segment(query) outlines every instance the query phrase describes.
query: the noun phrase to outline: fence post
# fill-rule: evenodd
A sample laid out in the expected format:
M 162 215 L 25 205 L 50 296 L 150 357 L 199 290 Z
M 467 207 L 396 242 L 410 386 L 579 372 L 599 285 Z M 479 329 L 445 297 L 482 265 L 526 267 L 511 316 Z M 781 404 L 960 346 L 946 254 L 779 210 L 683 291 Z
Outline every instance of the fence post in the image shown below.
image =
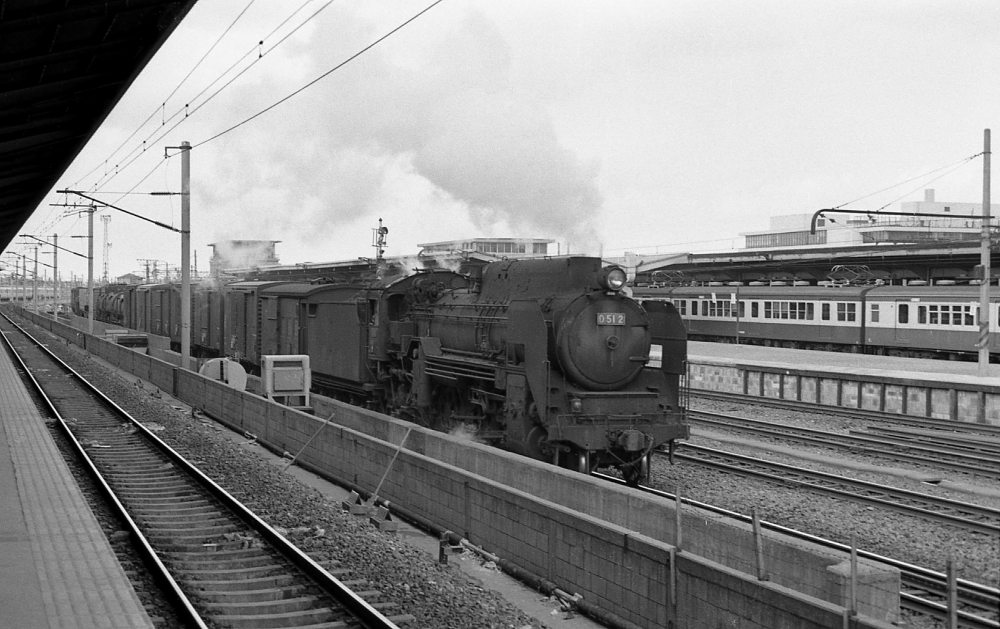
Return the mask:
M 675 488 L 675 525 L 676 529 L 675 546 L 678 553 L 681 552 L 682 538 L 682 506 L 680 488 L 678 484 Z
M 957 629 L 958 625 L 958 620 L 957 615 L 958 611 L 957 596 L 957 578 L 955 566 L 953 558 L 949 552 L 946 569 L 947 577 L 947 611 L 948 615 L 947 624 L 947 629 Z
M 757 563 L 757 572 L 758 580 L 763 581 L 769 581 L 769 576 L 765 570 L 764 566 L 763 543 L 760 522 L 757 512 L 756 507 L 752 507 L 752 515 L 754 539 Z

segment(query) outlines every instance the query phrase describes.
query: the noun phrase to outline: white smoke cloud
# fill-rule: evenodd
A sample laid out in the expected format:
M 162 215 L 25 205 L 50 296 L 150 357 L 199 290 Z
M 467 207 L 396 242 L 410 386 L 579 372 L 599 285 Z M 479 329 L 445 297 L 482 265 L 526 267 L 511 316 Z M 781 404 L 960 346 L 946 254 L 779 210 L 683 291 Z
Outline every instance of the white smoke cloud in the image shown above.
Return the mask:
M 597 186 L 598 165 L 584 163 L 561 143 L 549 113 L 535 99 L 509 87 L 510 52 L 490 21 L 474 12 L 407 58 L 405 40 L 396 48 L 378 47 L 278 108 L 221 139 L 210 185 L 200 185 L 208 207 L 238 218 L 239 234 L 231 221 L 215 224 L 216 238 L 267 238 L 320 242 L 332 232 L 357 222 L 365 226 L 392 204 L 435 205 L 430 221 L 446 221 L 457 206 L 482 233 L 467 236 L 539 237 L 569 240 L 578 252 L 597 243 L 593 221 L 603 201 Z M 235 112 L 262 108 L 301 84 L 301 75 L 316 76 L 373 39 L 373 29 L 342 11 L 317 27 L 310 45 L 289 55 L 305 66 L 296 68 L 296 84 L 279 73 L 230 93 L 229 102 Z M 406 177 L 429 183 L 427 197 L 413 201 L 391 194 Z M 514 233 L 488 233 L 496 225 L 508 226 Z

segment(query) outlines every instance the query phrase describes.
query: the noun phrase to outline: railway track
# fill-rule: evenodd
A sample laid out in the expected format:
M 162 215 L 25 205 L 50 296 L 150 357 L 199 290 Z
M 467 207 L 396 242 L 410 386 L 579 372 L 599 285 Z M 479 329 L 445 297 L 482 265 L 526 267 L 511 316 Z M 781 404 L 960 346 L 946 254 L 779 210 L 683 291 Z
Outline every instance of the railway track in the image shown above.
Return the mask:
M 946 622 L 950 614 L 947 604 L 948 596 L 948 579 L 946 574 L 859 549 L 857 553 L 859 557 L 885 564 L 900 570 L 902 587 L 901 596 L 901 606 L 905 609 Z M 958 625 L 966 629 L 1000 629 L 1000 622 L 988 616 L 996 616 L 1000 607 L 1000 589 L 958 578 L 956 585 Z M 840 552 L 849 553 L 852 549 L 844 544 L 765 521 L 760 521 L 762 528 Z M 753 521 L 749 516 L 687 498 L 681 498 L 682 505 L 701 509 L 749 524 Z M 676 495 L 650 487 L 640 486 L 641 490 L 671 501 L 676 501 Z M 592 474 L 610 482 L 625 485 L 623 480 L 602 474 L 596 473 Z
M 843 417 L 873 421 L 884 424 L 901 425 L 907 429 L 918 429 L 956 431 L 961 430 L 964 434 L 985 436 L 991 440 L 1000 440 L 1000 425 L 961 423 L 949 420 L 931 419 L 864 409 L 831 406 L 799 401 L 712 391 L 692 390 L 690 396 L 692 400 L 698 399 L 756 405 Z
M 876 428 L 871 434 L 852 431 L 850 435 L 704 411 L 689 411 L 689 418 L 701 425 L 738 430 L 760 436 L 790 441 L 815 446 L 834 448 L 867 454 L 889 459 L 924 465 L 932 463 L 935 467 L 1000 479 L 1000 452 L 994 453 L 990 448 L 972 448 L 967 439 L 949 438 L 945 435 L 915 435 L 898 431 Z
M 1000 510 L 937 497 L 837 475 L 825 473 L 710 448 L 684 443 L 675 454 L 675 459 L 745 476 L 750 476 L 789 486 L 794 486 L 848 500 L 890 509 L 904 514 L 913 515 L 954 525 L 968 531 L 994 536 L 1000 535 Z
M 5 316 L 0 325 L 3 340 L 102 489 L 143 553 L 144 559 L 184 622 L 193 627 L 356 627 L 368 629 L 392 629 L 413 618 L 404 615 L 388 618 L 380 611 L 393 609 L 392 602 L 379 602 L 380 593 L 365 590 L 365 582 L 351 581 L 347 570 L 328 570 L 320 566 L 157 437 L 150 429 L 134 419 Z

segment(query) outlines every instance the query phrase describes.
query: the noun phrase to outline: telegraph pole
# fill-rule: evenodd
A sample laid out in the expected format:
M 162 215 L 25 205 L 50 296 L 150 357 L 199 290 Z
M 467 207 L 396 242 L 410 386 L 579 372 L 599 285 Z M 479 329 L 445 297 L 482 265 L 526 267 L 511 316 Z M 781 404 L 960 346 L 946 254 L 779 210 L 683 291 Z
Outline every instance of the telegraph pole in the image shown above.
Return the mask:
M 34 271 L 32 295 L 33 295 L 33 305 L 37 315 L 38 310 L 38 293 L 37 289 L 38 269 L 38 247 L 34 246 Z
M 978 354 L 978 372 L 980 376 L 987 376 L 989 371 L 990 349 L 990 337 L 989 333 L 990 311 L 989 289 L 990 285 L 991 231 L 991 221 L 990 166 L 991 160 L 990 129 L 984 129 L 983 214 L 981 233 L 981 262 L 982 272 L 980 288 L 980 304 Z
M 94 238 L 93 229 L 93 220 L 96 207 L 92 205 L 88 211 L 88 298 L 89 302 L 88 315 L 88 334 L 93 336 L 94 324 L 94 312 L 95 308 L 94 297 L 93 268 L 93 242 Z
M 59 297 L 58 260 L 58 249 L 57 240 L 58 236 L 54 233 L 53 238 L 53 264 L 54 268 L 53 287 L 53 320 L 58 321 Z
M 181 272 L 182 276 L 181 295 L 181 369 L 188 369 L 190 358 L 191 326 L 190 254 L 190 154 L 191 146 L 189 142 L 185 141 L 181 143 L 181 210 L 182 214 L 181 237 Z

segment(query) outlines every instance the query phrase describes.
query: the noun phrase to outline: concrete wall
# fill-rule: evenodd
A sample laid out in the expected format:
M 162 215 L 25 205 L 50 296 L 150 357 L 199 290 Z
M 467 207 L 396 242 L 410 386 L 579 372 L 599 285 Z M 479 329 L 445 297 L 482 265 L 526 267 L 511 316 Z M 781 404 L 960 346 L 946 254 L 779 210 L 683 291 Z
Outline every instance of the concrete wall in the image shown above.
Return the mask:
M 946 419 L 958 422 L 987 424 L 1000 426 L 1000 385 L 971 383 L 960 377 L 938 374 L 931 377 L 924 373 L 900 373 L 892 375 L 854 370 L 850 373 L 776 367 L 714 358 L 700 357 L 690 364 L 689 383 L 692 390 L 698 389 L 800 401 L 840 407 L 880 411 L 924 418 Z
M 407 448 L 400 453 L 385 480 L 380 495 L 469 538 L 473 542 L 642 627 L 789 627 L 843 627 L 844 608 L 826 599 L 846 600 L 845 558 L 768 533 L 764 546 L 770 582 L 756 579 L 753 543 L 745 528 L 686 509 L 683 515 L 683 551 L 675 553 L 672 505 L 655 501 L 636 491 L 611 487 L 592 479 L 480 445 L 465 442 L 356 408 L 325 400 L 312 416 L 228 387 L 109 342 L 83 335 L 66 325 L 28 315 L 33 320 L 137 376 L 145 379 L 239 430 L 250 432 L 271 448 L 297 453 L 303 462 L 371 489 L 377 486 L 405 434 Z M 867 562 L 861 573 L 860 614 L 850 626 L 888 628 L 898 612 L 898 573 Z M 322 424 L 332 412 L 339 424 Z M 727 567 L 713 557 L 743 568 Z

